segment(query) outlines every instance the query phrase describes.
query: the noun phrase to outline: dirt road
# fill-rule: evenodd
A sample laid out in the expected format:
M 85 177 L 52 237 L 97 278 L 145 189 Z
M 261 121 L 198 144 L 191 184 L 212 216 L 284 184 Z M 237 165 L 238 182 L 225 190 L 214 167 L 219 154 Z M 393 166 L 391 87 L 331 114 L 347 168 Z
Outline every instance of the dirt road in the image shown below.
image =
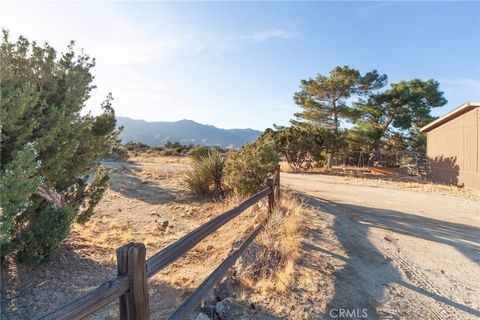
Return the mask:
M 309 215 L 307 222 L 310 230 L 305 252 L 312 256 L 320 254 L 331 266 L 334 279 L 333 290 L 321 317 L 338 319 L 349 315 L 359 319 L 368 314 L 368 319 L 477 319 L 480 315 L 480 203 L 473 200 L 464 199 L 439 193 L 430 193 L 385 186 L 379 187 L 357 185 L 347 178 L 282 173 L 282 184 L 302 193 L 309 204 L 318 210 L 317 214 Z M 324 230 L 315 227 L 322 225 Z

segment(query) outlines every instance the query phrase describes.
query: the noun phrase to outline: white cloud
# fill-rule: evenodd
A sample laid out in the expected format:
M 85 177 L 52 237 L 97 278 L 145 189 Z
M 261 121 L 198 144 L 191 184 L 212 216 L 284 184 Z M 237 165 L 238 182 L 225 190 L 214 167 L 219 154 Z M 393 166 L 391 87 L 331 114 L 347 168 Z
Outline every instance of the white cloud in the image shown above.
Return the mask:
M 47 40 L 56 47 L 64 48 L 71 39 L 75 39 L 78 46 L 97 59 L 99 63 L 120 65 L 139 64 L 162 61 L 166 61 L 179 57 L 190 56 L 205 53 L 219 54 L 240 49 L 246 46 L 260 43 L 273 39 L 291 39 L 295 37 L 295 33 L 287 29 L 277 28 L 256 31 L 245 34 L 235 34 L 210 30 L 198 25 L 175 21 L 171 17 L 159 15 L 156 19 L 149 18 L 140 21 L 109 3 L 96 3 L 92 6 L 79 4 L 44 3 L 40 4 L 7 3 L 2 5 L 0 13 L 1 26 L 10 29 L 14 37 L 22 34 L 31 39 L 36 39 L 42 42 Z

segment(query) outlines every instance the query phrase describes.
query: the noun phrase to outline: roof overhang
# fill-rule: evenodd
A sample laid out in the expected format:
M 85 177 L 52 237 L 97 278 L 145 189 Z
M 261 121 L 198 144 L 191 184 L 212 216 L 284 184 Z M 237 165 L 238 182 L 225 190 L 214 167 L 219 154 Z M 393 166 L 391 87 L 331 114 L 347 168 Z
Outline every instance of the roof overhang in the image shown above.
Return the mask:
M 478 102 L 468 102 L 455 109 L 441 117 L 431 122 L 420 129 L 421 132 L 428 132 L 444 124 L 449 121 L 474 109 L 478 107 L 480 107 L 480 103 Z

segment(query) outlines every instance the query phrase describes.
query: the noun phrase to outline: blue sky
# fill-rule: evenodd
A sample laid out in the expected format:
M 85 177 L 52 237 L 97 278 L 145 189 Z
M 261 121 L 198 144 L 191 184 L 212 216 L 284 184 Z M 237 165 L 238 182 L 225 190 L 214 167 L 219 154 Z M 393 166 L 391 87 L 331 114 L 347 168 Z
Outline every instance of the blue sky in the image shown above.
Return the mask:
M 48 41 L 58 49 L 63 51 L 71 38 L 98 62 L 94 70 L 96 89 L 87 107 L 96 114 L 103 99 L 111 90 L 117 115 L 150 121 L 172 121 L 186 118 L 224 128 L 253 128 L 262 130 L 274 123 L 285 125 L 300 108 L 293 103 L 292 97 L 302 79 L 313 77 L 318 73 L 326 74 L 337 65 L 350 65 L 363 73 L 374 69 L 389 76 L 389 82 L 418 78 L 438 80 L 449 102 L 447 106 L 434 110 L 434 115 L 441 115 L 467 101 L 480 101 L 480 2 L 245 2 L 241 3 L 223 2 L 127 2 L 25 3 L 1 2 L 0 26 L 9 29 L 14 38 L 20 34 L 40 42 Z

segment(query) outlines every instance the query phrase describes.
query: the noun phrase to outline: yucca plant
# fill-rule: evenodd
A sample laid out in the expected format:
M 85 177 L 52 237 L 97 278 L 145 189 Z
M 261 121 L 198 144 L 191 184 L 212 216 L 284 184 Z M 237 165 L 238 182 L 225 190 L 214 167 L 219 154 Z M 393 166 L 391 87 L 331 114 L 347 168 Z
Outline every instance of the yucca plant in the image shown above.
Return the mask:
M 217 200 L 223 198 L 224 194 L 223 188 L 222 188 L 226 158 L 223 154 L 216 150 L 212 150 L 203 157 L 196 160 L 191 170 L 188 171 L 185 180 L 188 187 L 194 194 L 206 195 L 211 193 L 212 199 Z
M 212 199 L 219 199 L 223 198 L 224 194 L 222 187 L 222 184 L 225 172 L 226 157 L 216 150 L 212 150 L 206 157 L 204 157 L 201 161 L 203 167 L 206 172 L 206 174 L 209 179 L 209 183 L 213 185 Z
M 186 176 L 184 180 L 187 186 L 194 194 L 201 195 L 205 195 L 209 193 L 209 185 L 208 180 L 206 175 L 206 171 L 203 166 L 201 161 L 196 161 L 191 169 L 187 171 Z

